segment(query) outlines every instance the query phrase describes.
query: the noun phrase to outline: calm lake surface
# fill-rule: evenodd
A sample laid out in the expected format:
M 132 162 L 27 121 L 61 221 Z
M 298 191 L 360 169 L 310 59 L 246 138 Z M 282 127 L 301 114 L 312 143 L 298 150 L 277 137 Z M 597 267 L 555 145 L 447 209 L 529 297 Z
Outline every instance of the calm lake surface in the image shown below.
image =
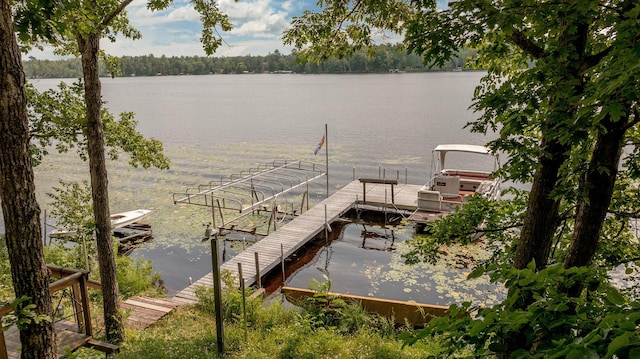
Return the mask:
M 140 131 L 147 137 L 155 137 L 164 143 L 166 153 L 171 159 L 171 170 L 137 169 L 128 167 L 126 158 L 109 163 L 111 213 L 141 208 L 155 210 L 147 219 L 153 228 L 155 240 L 135 250 L 132 255 L 149 259 L 161 274 L 170 295 L 188 285 L 190 277 L 196 280 L 211 270 L 209 245 L 200 241 L 204 232 L 203 223 L 210 222 L 210 214 L 205 207 L 173 205 L 172 193 L 184 190 L 276 159 L 297 159 L 324 164 L 324 156 L 314 156 L 313 151 L 328 124 L 329 171 L 331 192 L 352 181 L 354 166 L 358 176 L 377 176 L 380 167 L 391 173 L 400 172 L 402 180 L 407 169 L 409 183 L 422 184 L 428 178 L 432 147 L 442 143 L 485 144 L 489 139 L 462 128 L 477 116 L 468 110 L 473 92 L 483 73 L 473 72 L 448 72 L 444 73 L 362 75 L 225 75 L 102 79 L 103 97 L 112 112 L 132 111 L 136 113 Z M 46 158 L 44 163 L 36 168 L 38 198 L 42 208 L 47 210 L 50 199 L 46 196 L 61 179 L 69 181 L 88 178 L 88 165 L 79 160 L 75 154 L 53 155 Z M 61 80 L 34 80 L 35 86 L 41 90 L 53 87 Z M 324 179 L 313 194 L 316 199 L 324 197 Z

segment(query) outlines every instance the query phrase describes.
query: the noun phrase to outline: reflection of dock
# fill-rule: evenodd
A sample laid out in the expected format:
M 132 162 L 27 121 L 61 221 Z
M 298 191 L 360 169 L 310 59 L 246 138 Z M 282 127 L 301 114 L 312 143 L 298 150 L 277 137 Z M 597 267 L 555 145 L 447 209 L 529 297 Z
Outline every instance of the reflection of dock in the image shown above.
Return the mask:
M 115 229 L 113 233 L 118 243 L 118 255 L 128 255 L 137 247 L 142 244 L 153 240 L 153 234 L 151 226 L 149 224 L 136 222 L 121 228 Z
M 253 285 L 256 281 L 256 257 L 258 263 L 260 276 L 263 276 L 280 265 L 283 258 L 287 258 L 294 253 L 310 240 L 325 230 L 325 223 L 331 223 L 357 204 L 364 204 L 362 199 L 366 198 L 366 205 L 392 208 L 411 211 L 416 209 L 417 203 L 417 191 L 422 186 L 401 184 L 392 186 L 388 184 L 367 182 L 366 185 L 358 181 L 353 181 L 328 198 L 319 203 L 281 227 L 276 231 L 232 258 L 221 266 L 221 270 L 228 270 L 238 279 L 238 264 L 241 263 L 243 277 L 247 286 Z M 197 298 L 194 293 L 195 288 L 201 286 L 212 287 L 212 273 L 209 273 L 175 295 L 175 299 L 187 302 L 196 302 Z

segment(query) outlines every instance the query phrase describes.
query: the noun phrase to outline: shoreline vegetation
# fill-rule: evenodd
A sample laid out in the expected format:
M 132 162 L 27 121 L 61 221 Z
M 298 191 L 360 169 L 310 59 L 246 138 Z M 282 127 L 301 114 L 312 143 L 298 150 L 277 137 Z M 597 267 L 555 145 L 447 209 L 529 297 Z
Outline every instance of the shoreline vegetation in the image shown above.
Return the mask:
M 394 325 L 393 320 L 366 312 L 359 303 L 345 300 L 330 294 L 331 282 L 316 282 L 316 286 L 309 286 L 318 292 L 308 299 L 290 303 L 278 294 L 274 294 L 267 298 L 252 296 L 254 289 L 246 289 L 246 299 L 243 299 L 242 291 L 233 285 L 237 281 L 226 272 L 222 274 L 226 285 L 223 294 L 223 320 L 225 328 L 225 355 L 219 356 L 216 352 L 216 325 L 214 317 L 213 289 L 201 287 L 197 292 L 199 303 L 179 307 L 156 323 L 145 329 L 127 328 L 124 342 L 120 344 L 120 352 L 113 355 L 113 359 L 210 358 L 315 358 L 324 357 L 374 359 L 422 358 L 439 355 L 443 348 L 437 343 L 422 341 L 407 347 L 403 338 L 411 333 L 414 327 Z M 153 269 L 149 261 L 142 259 L 134 260 L 123 255 L 117 259 L 118 275 L 122 300 L 137 295 L 155 297 L 164 297 L 158 274 Z M 61 244 L 46 247 L 47 262 L 65 267 L 81 267 L 78 247 L 66 248 Z M 0 236 L 0 285 L 3 301 L 11 300 L 10 272 L 4 238 Z M 102 294 L 98 291 L 91 291 L 91 311 L 95 339 L 104 340 L 105 328 L 100 322 L 102 311 Z M 104 353 L 90 348 L 80 348 L 77 352 L 68 354 L 70 358 L 104 358 Z M 55 301 L 62 316 L 73 316 L 73 305 L 56 296 Z M 125 322 L 129 315 L 126 309 L 123 313 Z
M 114 66 L 100 66 L 100 75 L 120 77 L 232 74 L 283 73 L 328 74 L 425 72 L 432 71 L 461 71 L 464 67 L 466 59 L 473 55 L 473 50 L 461 50 L 456 58 L 441 67 L 432 67 L 424 65 L 420 56 L 403 51 L 399 45 L 377 45 L 372 52 L 361 50 L 344 59 L 330 58 L 320 63 L 309 62 L 299 63 L 295 51 L 285 56 L 277 50 L 265 56 L 208 57 L 204 56 L 157 57 L 153 55 L 139 56 L 124 56 L 116 59 Z M 25 74 L 29 79 L 42 78 L 82 78 L 82 68 L 79 58 L 56 60 L 39 60 L 32 56 L 23 61 Z

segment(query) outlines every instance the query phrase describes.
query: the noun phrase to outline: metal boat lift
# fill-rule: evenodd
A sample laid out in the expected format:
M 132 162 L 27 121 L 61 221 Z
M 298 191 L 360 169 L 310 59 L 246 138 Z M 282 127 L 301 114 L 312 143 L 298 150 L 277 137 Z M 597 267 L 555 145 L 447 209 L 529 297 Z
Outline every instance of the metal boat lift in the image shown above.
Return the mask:
M 309 183 L 328 174 L 326 166 L 309 162 L 285 160 L 277 160 L 255 167 L 194 188 L 188 188 L 186 192 L 173 194 L 174 204 L 186 204 L 202 206 L 211 208 L 213 228 L 217 228 L 218 234 L 225 234 L 225 231 L 235 231 L 263 235 L 268 235 L 273 223 L 274 230 L 278 219 L 282 221 L 285 217 L 299 214 L 294 204 L 287 200 L 287 194 L 292 192 L 303 195 L 299 209 L 301 213 L 304 207 L 309 208 Z M 244 217 L 262 211 L 271 211 L 267 228 L 267 233 L 257 233 L 257 227 L 247 228 L 238 225 L 239 220 Z

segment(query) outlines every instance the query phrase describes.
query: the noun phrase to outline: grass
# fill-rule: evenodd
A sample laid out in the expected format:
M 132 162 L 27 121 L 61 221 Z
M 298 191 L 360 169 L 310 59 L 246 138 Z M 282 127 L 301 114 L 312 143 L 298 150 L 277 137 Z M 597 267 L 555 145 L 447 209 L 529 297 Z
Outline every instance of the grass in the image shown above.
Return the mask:
M 422 343 L 409 347 L 402 348 L 402 342 L 397 339 L 398 332 L 388 333 L 373 327 L 365 326 L 346 334 L 333 327 L 315 327 L 307 314 L 296 309 L 286 307 L 279 301 L 273 301 L 259 309 L 245 336 L 244 326 L 241 320 L 232 320 L 225 322 L 225 351 L 224 358 L 294 358 L 298 359 L 313 358 L 360 358 L 364 359 L 405 358 L 424 358 L 430 355 L 437 355 L 437 347 L 430 347 Z M 142 331 L 128 332 L 126 341 L 121 347 L 121 353 L 115 356 L 116 359 L 133 358 L 217 358 L 217 349 L 215 321 L 211 314 L 197 306 L 180 307 L 153 326 Z
M 200 301 L 198 305 L 180 307 L 151 327 L 140 331 L 127 330 L 125 342 L 121 344 L 121 352 L 113 357 L 117 359 L 208 358 L 297 358 L 350 358 L 365 359 L 422 358 L 438 355 L 438 344 L 420 342 L 413 346 L 403 348 L 403 342 L 397 338 L 401 332 L 409 329 L 398 329 L 387 319 L 369 315 L 360 306 L 327 295 L 331 283 L 318 283 L 319 294 L 298 308 L 276 299 L 263 303 L 260 298 L 247 300 L 247 326 L 242 315 L 242 293 L 238 290 L 225 291 L 223 299 L 225 330 L 225 353 L 222 357 L 217 354 L 216 328 L 213 312 L 212 289 L 198 291 Z M 158 297 L 158 277 L 148 261 L 118 258 L 118 273 L 120 286 L 127 296 L 143 293 Z M 74 266 L 78 260 L 77 253 L 58 247 L 49 247 L 47 253 L 48 260 L 59 265 Z M 68 358 L 104 358 L 104 352 L 83 348 L 74 353 L 68 353 Z M 100 315 L 100 294 L 94 291 L 92 298 L 94 319 Z M 0 283 L 9 282 L 8 265 L 0 268 Z M 228 288 L 233 288 L 234 280 L 225 273 L 224 279 Z M 0 237 L 0 258 L 6 257 L 6 250 Z M 94 328 L 99 340 L 102 333 L 101 328 Z M 4 295 L 10 297 L 7 289 Z
M 214 318 L 213 289 L 201 287 L 195 290 L 200 302 L 193 306 L 181 307 L 146 330 L 127 333 L 127 338 L 116 358 L 252 358 L 308 359 L 319 358 L 354 358 L 363 359 L 422 358 L 438 354 L 437 346 L 428 346 L 421 342 L 411 347 L 404 347 L 397 335 L 408 328 L 399 329 L 388 319 L 366 313 L 358 303 L 345 301 L 327 293 L 332 283 L 318 283 L 316 295 L 294 306 L 278 297 L 263 302 L 261 298 L 247 298 L 245 307 L 248 314 L 243 315 L 242 292 L 234 287 L 234 281 L 228 273 L 223 273 L 223 280 L 226 284 L 222 297 L 224 327 L 225 353 L 221 357 L 217 353 L 216 324 Z

